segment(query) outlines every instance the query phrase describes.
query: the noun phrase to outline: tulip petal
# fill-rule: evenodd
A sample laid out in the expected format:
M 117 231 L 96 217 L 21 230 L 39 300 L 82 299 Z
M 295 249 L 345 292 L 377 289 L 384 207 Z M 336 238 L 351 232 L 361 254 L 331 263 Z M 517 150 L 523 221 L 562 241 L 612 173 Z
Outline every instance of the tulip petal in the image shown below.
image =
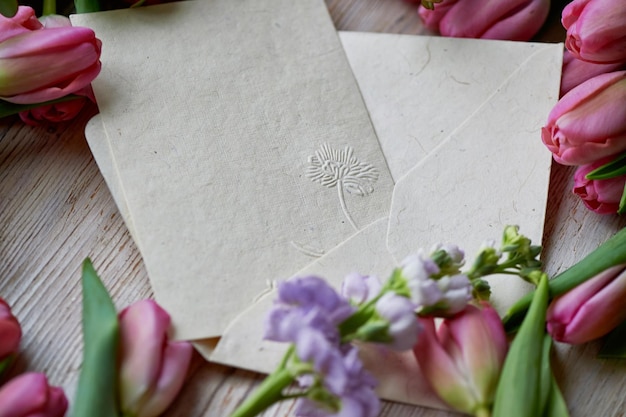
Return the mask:
M 413 349 L 414 354 L 418 362 L 422 372 L 436 393 L 446 402 L 451 406 L 459 411 L 472 412 L 475 402 L 474 398 L 470 395 L 470 388 L 466 384 L 466 378 L 459 370 L 454 362 L 440 343 L 435 328 L 434 320 L 431 318 L 427 319 L 421 317 L 419 320 L 424 329 Z
M 182 387 L 189 367 L 192 355 L 193 349 L 190 343 L 186 342 L 171 342 L 166 347 L 163 354 L 163 362 L 161 370 L 156 386 L 154 386 L 151 396 L 144 404 L 137 417 L 156 417 L 163 413 L 174 399 Z
M 1 416 L 27 416 L 39 413 L 45 408 L 48 398 L 48 385 L 46 376 L 41 373 L 25 373 L 12 379 L 0 388 L 0 404 L 2 404 Z
M 119 316 L 121 336 L 122 362 L 120 368 L 120 389 L 122 409 L 127 412 L 137 413 L 152 394 L 151 393 L 158 379 L 163 358 L 163 351 L 167 338 L 167 332 L 170 325 L 170 315 L 152 300 L 143 300 L 133 304 L 122 311 Z
M 581 344 L 602 337 L 626 319 L 626 311 L 623 307 L 623 299 L 626 292 L 626 268 L 622 265 L 607 270 L 592 279 L 585 282 L 552 302 L 548 311 L 548 329 L 556 340 L 572 344 Z
M 17 14 L 11 18 L 0 16 L 0 43 L 19 34 L 41 29 L 43 27 L 36 17 L 34 9 L 27 6 L 19 6 Z

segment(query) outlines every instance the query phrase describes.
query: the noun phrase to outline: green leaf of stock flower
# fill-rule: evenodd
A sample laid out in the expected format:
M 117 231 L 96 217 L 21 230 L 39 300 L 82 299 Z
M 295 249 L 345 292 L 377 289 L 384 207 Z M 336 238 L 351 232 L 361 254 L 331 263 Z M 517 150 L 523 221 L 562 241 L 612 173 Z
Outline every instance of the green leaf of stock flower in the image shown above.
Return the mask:
M 586 178 L 592 180 L 597 180 L 608 179 L 612 178 L 626 174 L 626 153 L 623 153 L 622 155 L 608 163 L 597 168 L 586 175 Z
M 557 276 L 549 282 L 550 297 L 554 297 L 564 293 L 591 278 L 610 267 L 626 263 L 626 229 L 622 229 L 580 261 Z M 519 299 L 509 310 L 503 319 L 505 329 L 510 332 L 515 330 L 523 319 L 534 295 L 534 291 Z
M 18 7 L 18 1 L 16 0 L 0 0 L 0 14 L 4 16 L 9 18 L 13 17 L 17 13 Z
M 117 353 L 119 341 L 119 326 L 116 309 L 107 291 L 97 274 L 90 260 L 86 259 L 83 264 L 82 280 L 83 298 L 83 331 L 84 345 L 83 362 L 76 394 L 75 402 L 72 409 L 72 415 L 76 417 L 118 417 L 116 392 L 117 380 Z
M 626 322 L 625 321 L 608 334 L 603 345 L 598 354 L 598 357 L 608 359 L 626 359 Z
M 546 385 L 544 380 L 546 373 L 542 366 L 545 349 L 545 325 L 547 305 L 549 296 L 547 276 L 544 274 L 540 280 L 531 303 L 528 313 L 511 345 L 504 364 L 496 392 L 492 417 L 536 417 L 541 415 L 542 407 L 542 390 Z

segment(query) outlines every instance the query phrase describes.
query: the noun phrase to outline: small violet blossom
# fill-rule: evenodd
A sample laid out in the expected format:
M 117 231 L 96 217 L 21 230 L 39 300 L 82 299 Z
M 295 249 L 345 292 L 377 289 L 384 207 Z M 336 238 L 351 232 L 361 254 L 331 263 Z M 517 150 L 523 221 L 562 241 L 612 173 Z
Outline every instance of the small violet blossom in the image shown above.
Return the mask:
M 382 288 L 382 284 L 377 276 L 363 276 L 357 273 L 350 273 L 344 279 L 341 291 L 343 296 L 349 299 L 353 303 L 358 305 L 370 300 L 379 294 Z
M 267 317 L 265 339 L 281 342 L 295 342 L 299 331 L 305 327 L 311 327 L 323 333 L 326 338 L 335 342 L 340 341 L 337 326 L 351 315 L 356 310 L 320 277 L 311 276 L 283 282 L 278 286 L 278 297 Z
M 388 323 L 387 331 L 387 335 L 391 341 L 387 343 L 388 347 L 397 351 L 402 351 L 411 349 L 416 342 L 422 330 L 422 327 L 416 317 L 415 310 L 415 305 L 408 299 L 391 292 L 386 292 L 376 303 L 376 311 L 380 317 Z
M 374 390 L 376 385 L 376 381 L 365 369 L 358 356 L 358 349 L 354 347 L 348 347 L 346 352 L 342 357 L 340 367 L 345 373 L 346 381 L 342 386 L 340 395 L 341 399 L 341 405 L 337 412 L 321 410 L 318 403 L 306 397 L 300 399 L 297 404 L 296 415 L 303 417 L 321 417 L 325 416 L 342 417 L 375 417 L 379 414 L 381 406 L 377 395 Z
M 418 308 L 418 312 L 429 313 L 436 313 L 442 315 L 452 315 L 464 309 L 471 297 L 472 287 L 469 278 L 463 274 L 459 274 L 434 278 L 441 271 L 433 260 L 425 257 L 422 253 L 417 253 L 406 258 L 402 263 L 402 274 L 407 279 L 412 301 Z
M 296 415 L 301 416 L 321 417 L 325 416 L 360 417 L 375 417 L 380 409 L 380 402 L 374 392 L 375 380 L 363 368 L 355 347 L 342 341 L 339 332 L 339 325 L 351 316 L 357 309 L 319 277 L 309 276 L 282 282 L 278 288 L 278 296 L 267 318 L 265 338 L 269 340 L 294 343 L 298 363 L 310 364 L 310 369 L 298 365 L 297 379 L 306 394 L 299 400 Z M 358 283 L 358 277 L 353 275 L 346 287 L 358 287 L 365 286 L 366 282 Z M 367 299 L 367 294 L 361 291 L 360 295 Z

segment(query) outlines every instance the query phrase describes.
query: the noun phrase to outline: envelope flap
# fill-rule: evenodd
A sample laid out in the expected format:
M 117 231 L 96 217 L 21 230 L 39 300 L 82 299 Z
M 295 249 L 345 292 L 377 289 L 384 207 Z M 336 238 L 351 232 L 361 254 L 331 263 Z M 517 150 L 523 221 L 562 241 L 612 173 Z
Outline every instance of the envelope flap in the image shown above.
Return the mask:
M 551 156 L 540 141 L 540 130 L 548 113 L 558 98 L 562 44 L 531 44 L 533 52 L 511 73 L 490 94 L 448 137 L 439 143 L 427 157 L 422 160 L 396 183 L 390 215 L 388 242 L 389 251 L 400 260 L 419 247 L 429 247 L 444 240 L 461 244 L 471 254 L 476 253 L 485 238 L 499 238 L 505 224 L 520 224 L 523 233 L 537 242 L 541 242 L 551 162 Z M 445 106 L 439 111 L 446 112 Z
M 512 76 L 518 73 L 521 66 L 536 65 L 542 69 L 552 68 L 545 58 L 536 55 L 537 50 L 546 48 L 555 51 L 552 46 L 533 43 L 404 35 L 349 32 L 340 32 L 340 37 L 369 111 L 394 180 L 398 180 L 468 118 Z M 554 74 L 537 74 L 539 80 L 552 80 Z

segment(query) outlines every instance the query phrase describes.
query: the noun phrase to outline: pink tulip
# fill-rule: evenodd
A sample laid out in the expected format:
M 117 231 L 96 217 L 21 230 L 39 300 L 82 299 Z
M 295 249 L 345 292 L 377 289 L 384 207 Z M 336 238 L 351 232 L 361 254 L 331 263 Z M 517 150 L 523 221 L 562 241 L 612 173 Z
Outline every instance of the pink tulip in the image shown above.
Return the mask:
M 63 417 L 68 407 L 68 402 L 62 389 L 58 387 L 49 386 L 46 376 L 40 373 L 25 373 L 11 380 L 0 388 L 0 417 Z
M 96 102 L 91 85 L 88 86 L 72 94 L 81 96 L 73 100 L 47 105 L 24 111 L 19 113 L 19 116 L 24 123 L 34 126 L 40 126 L 52 123 L 57 123 L 72 120 L 77 116 L 86 104 L 90 102 L 94 103 Z
M 33 9 L 27 6 L 19 6 L 17 14 L 11 18 L 8 18 L 0 14 L 0 42 L 20 34 L 44 28 L 42 24 L 37 18 Z
M 425 329 L 413 350 L 422 372 L 436 393 L 453 408 L 459 411 L 472 414 L 489 409 L 493 401 L 499 376 L 508 347 L 505 331 L 497 312 L 485 302 L 480 308 L 469 304 L 464 311 L 450 318 L 444 319 L 439 328 L 435 328 L 434 318 L 419 318 Z
M 553 154 L 555 161 L 565 165 L 585 165 L 626 150 L 626 95 L 626 71 L 618 71 L 597 76 L 586 81 L 571 90 L 561 98 L 549 114 L 546 126 L 542 128 L 542 141 Z
M 578 58 L 586 61 L 598 63 L 609 63 L 626 62 L 626 6 L 623 0 L 574 0 L 563 9 L 562 16 L 562 23 L 567 31 L 565 46 Z
M 15 36 L 8 37 L 2 33 L 0 45 L 0 99 L 19 104 L 27 104 L 38 103 L 56 99 L 80 90 L 88 85 L 99 73 L 101 65 L 100 60 L 101 43 L 90 28 L 63 26 L 44 27 L 40 22 L 38 27 L 25 20 L 28 25 L 24 26 L 24 17 L 27 13 L 20 10 L 17 15 L 8 22 L 6 18 L 0 24 L 0 28 L 6 25 Z M 26 30 L 33 25 L 33 30 Z M 17 18 L 22 20 L 13 22 Z
M 597 168 L 611 161 L 611 158 L 605 158 L 593 163 L 582 166 L 577 169 L 574 176 L 574 185 L 573 192 L 581 198 L 586 207 L 595 212 L 601 214 L 614 214 L 618 211 L 619 205 L 626 181 L 626 175 L 607 179 L 597 180 L 586 179 L 586 175 Z
M 15 354 L 21 339 L 22 334 L 21 327 L 17 319 L 13 315 L 8 304 L 0 298 L 0 363 Z
M 159 415 L 170 405 L 182 386 L 191 360 L 192 346 L 187 342 L 175 342 L 168 340 L 167 332 L 170 325 L 170 315 L 152 300 L 142 300 L 124 309 L 119 315 L 121 336 L 120 397 L 121 409 L 125 416 L 140 417 L 154 417 Z
M 626 265 L 620 265 L 609 269 L 588 280 L 552 301 L 547 312 L 547 325 L 548 331 L 555 340 L 571 344 L 581 344 L 601 337 L 607 334 L 626 319 L 626 310 L 623 305 L 626 294 Z
M 564 50 L 560 94 L 562 96 L 573 88 L 587 80 L 601 74 L 612 72 L 626 68 L 626 63 L 600 64 L 592 63 L 578 59 L 568 50 Z
M 420 5 L 418 13 L 429 30 L 438 31 L 442 36 L 454 37 L 496 39 L 525 41 L 531 39 L 538 31 L 546 20 L 550 7 L 550 0 L 511 0 L 507 1 L 495 0 L 445 0 L 434 6 L 434 10 L 429 10 Z

